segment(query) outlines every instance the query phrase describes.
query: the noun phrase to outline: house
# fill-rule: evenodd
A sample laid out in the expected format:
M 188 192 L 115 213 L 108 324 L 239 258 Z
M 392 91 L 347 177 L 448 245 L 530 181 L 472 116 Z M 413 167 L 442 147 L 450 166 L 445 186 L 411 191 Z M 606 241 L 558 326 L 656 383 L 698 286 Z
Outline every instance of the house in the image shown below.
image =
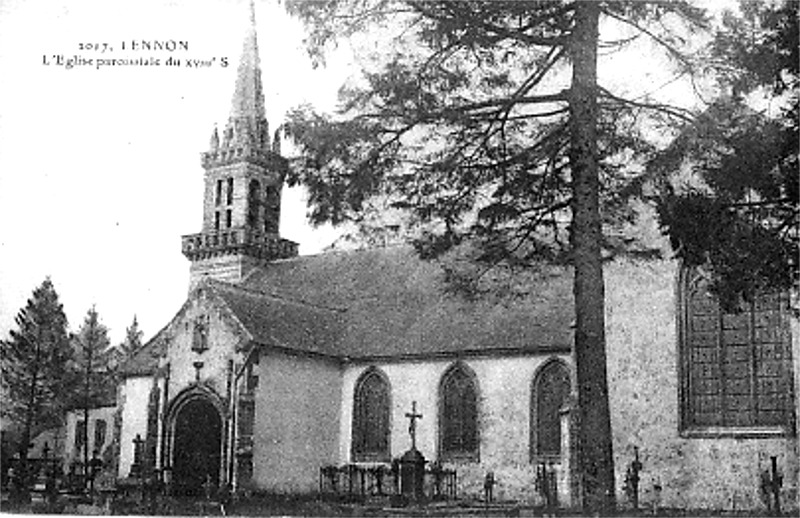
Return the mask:
M 67 412 L 64 427 L 64 439 L 62 459 L 66 470 L 74 469 L 78 472 L 82 472 L 82 467 L 87 458 L 91 463 L 91 459 L 109 460 L 107 451 L 113 442 L 115 419 L 117 408 L 112 400 L 101 405 L 88 409 L 88 428 L 86 424 L 86 411 L 82 409 L 74 409 Z
M 535 275 L 530 294 L 511 300 L 468 300 L 447 292 L 441 265 L 419 259 L 411 248 L 403 246 L 298 257 L 296 244 L 279 235 L 280 195 L 286 165 L 276 136 L 271 138 L 265 115 L 254 26 L 245 39 L 229 120 L 221 135 L 215 131 L 202 160 L 205 176 L 202 231 L 182 238 L 182 252 L 191 262 L 190 293 L 171 321 L 120 368 L 124 376 L 118 401 L 121 417 L 119 477 L 128 476 L 135 464 L 163 472 L 178 492 L 199 492 L 205 483 L 277 493 L 312 493 L 319 490 L 321 467 L 332 465 L 384 466 L 411 448 L 408 412 L 422 415 L 415 423 L 415 446 L 425 458 L 457 471 L 459 496 L 479 496 L 488 472 L 495 474 L 495 498 L 537 503 L 543 498 L 534 488 L 541 465 L 555 472 L 560 502 L 570 504 L 575 496 L 573 414 L 570 409 L 574 397 L 572 272 L 566 267 L 542 267 Z M 639 261 L 623 259 L 606 264 L 608 369 L 614 450 L 620 502 L 626 469 L 639 455 L 642 503 L 694 509 L 764 509 L 762 481 L 775 459 L 782 476 L 784 508 L 798 503 L 797 387 L 800 330 L 786 296 L 764 295 L 738 313 L 725 313 L 709 292 L 703 271 L 684 268 L 675 261 Z

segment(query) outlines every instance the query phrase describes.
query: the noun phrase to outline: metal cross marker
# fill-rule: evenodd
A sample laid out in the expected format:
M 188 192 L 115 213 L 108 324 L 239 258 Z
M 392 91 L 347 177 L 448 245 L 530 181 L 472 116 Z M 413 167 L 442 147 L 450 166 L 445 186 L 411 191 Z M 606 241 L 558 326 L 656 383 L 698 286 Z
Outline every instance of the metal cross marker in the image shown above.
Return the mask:
M 405 416 L 410 419 L 409 428 L 409 433 L 411 437 L 412 449 L 416 449 L 416 420 L 423 418 L 422 414 L 418 414 L 416 410 L 416 401 L 412 401 L 412 409 L 411 413 L 406 413 Z

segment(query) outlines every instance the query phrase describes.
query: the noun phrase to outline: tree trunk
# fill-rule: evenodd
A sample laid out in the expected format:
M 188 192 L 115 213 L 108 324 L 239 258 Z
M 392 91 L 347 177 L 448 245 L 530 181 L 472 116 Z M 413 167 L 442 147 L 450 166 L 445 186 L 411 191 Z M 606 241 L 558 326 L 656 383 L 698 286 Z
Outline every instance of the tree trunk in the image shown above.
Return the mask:
M 571 238 L 574 272 L 574 295 L 576 318 L 574 353 L 577 375 L 579 433 L 578 442 L 578 474 L 583 494 L 583 506 L 586 511 L 607 512 L 614 508 L 614 475 L 606 367 L 604 308 L 604 285 L 601 254 L 602 232 L 599 208 L 599 187 L 597 137 L 597 55 L 599 8 L 597 2 L 577 2 L 574 35 L 572 46 L 573 72 L 570 102 L 571 118 L 571 142 L 570 159 L 573 189 Z
M 95 346 L 94 339 L 93 326 L 88 329 L 86 352 L 87 357 L 86 364 L 84 398 L 84 405 L 83 442 L 84 450 L 83 455 L 84 459 L 83 472 L 83 485 L 84 489 L 88 489 L 88 479 L 90 475 L 89 460 L 90 462 L 89 451 L 89 424 L 91 396 L 92 353 Z
M 21 495 L 27 502 L 28 498 L 29 464 L 29 452 L 34 424 L 38 420 L 39 400 L 37 392 L 37 387 L 41 365 L 41 330 L 37 328 L 37 338 L 35 349 L 34 363 L 35 367 L 31 377 L 31 381 L 26 416 L 19 453 L 20 460 L 18 477 L 22 484 L 21 489 Z

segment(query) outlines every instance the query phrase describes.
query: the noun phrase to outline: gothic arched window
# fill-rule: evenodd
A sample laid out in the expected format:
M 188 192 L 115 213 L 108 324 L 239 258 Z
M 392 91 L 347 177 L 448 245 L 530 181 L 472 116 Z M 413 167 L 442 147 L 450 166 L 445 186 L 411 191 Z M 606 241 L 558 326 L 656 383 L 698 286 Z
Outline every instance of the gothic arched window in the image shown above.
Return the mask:
M 387 461 L 391 459 L 390 448 L 390 386 L 384 375 L 377 369 L 373 368 L 367 370 L 359 379 L 355 386 L 354 399 L 352 437 L 352 457 L 354 461 Z
M 260 206 L 261 206 L 260 199 L 260 183 L 256 180 L 251 180 L 248 193 L 248 211 L 247 220 L 249 228 L 257 228 L 258 226 Z
M 561 455 L 561 410 L 568 400 L 570 393 L 570 377 L 568 367 L 561 360 L 551 360 L 544 365 L 535 376 L 532 384 L 531 403 L 531 422 L 530 431 L 531 459 L 538 459 L 546 457 L 558 459 Z
M 440 387 L 440 424 L 439 431 L 440 457 L 444 460 L 479 460 L 478 398 L 478 386 L 474 373 L 462 364 L 457 364 L 446 371 L 442 379 Z
M 683 269 L 681 273 L 680 290 L 681 314 L 680 318 L 681 428 L 688 433 L 747 433 L 782 432 L 792 430 L 794 400 L 788 298 L 778 293 L 759 294 L 753 301 L 743 303 L 734 311 L 726 311 L 720 305 L 717 297 L 709 291 L 709 282 L 700 269 Z

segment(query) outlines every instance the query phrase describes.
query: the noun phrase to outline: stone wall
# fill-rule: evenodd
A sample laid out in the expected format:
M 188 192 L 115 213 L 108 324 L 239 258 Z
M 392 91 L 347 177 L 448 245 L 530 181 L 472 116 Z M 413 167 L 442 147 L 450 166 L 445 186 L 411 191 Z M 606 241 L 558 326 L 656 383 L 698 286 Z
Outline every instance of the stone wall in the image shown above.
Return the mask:
M 220 230 L 226 229 L 225 210 L 232 210 L 232 227 L 242 226 L 245 221 L 247 198 L 247 177 L 249 170 L 254 167 L 244 163 L 237 163 L 212 169 L 206 172 L 206 178 L 204 198 L 204 214 L 203 231 L 214 231 L 214 214 L 218 209 L 220 213 Z M 232 203 L 228 205 L 228 178 L 232 178 L 234 183 Z M 216 205 L 216 196 L 217 180 L 222 180 L 222 188 L 220 204 Z
M 242 254 L 238 254 L 231 253 L 200 260 L 193 261 L 190 267 L 190 274 L 189 291 L 193 290 L 202 280 L 208 278 L 230 283 L 237 284 L 250 272 L 263 262 Z
M 770 457 L 775 455 L 784 478 L 782 497 L 785 508 L 798 507 L 798 438 L 784 435 L 763 436 L 687 437 L 679 432 L 677 293 L 677 263 L 670 261 L 617 261 L 606 266 L 608 368 L 618 501 L 623 507 L 629 505 L 623 491 L 626 469 L 638 446 L 643 467 L 640 488 L 640 504 L 690 509 L 766 509 L 760 490 L 761 474 L 769 468 Z M 459 475 L 459 491 L 462 496 L 478 496 L 481 492 L 485 472 L 494 470 L 499 484 L 494 490 L 497 498 L 538 502 L 533 486 L 535 466 L 531 463 L 529 453 L 531 380 L 546 357 L 471 359 L 464 361 L 477 375 L 480 394 L 480 462 L 455 465 Z M 398 457 L 410 447 L 406 414 L 414 400 L 424 417 L 417 423 L 417 447 L 430 461 L 437 458 L 439 381 L 452 361 L 377 363 L 391 383 L 391 456 Z M 342 387 L 339 456 L 339 464 L 349 463 L 354 387 L 358 378 L 370 365 L 351 365 L 345 370 Z M 800 352 L 797 320 L 793 320 L 792 344 L 796 371 Z M 566 489 L 559 487 L 564 501 Z
M 687 509 L 765 509 L 759 493 L 760 474 L 768 468 L 769 457 L 775 455 L 784 475 L 783 500 L 797 502 L 798 445 L 796 437 L 749 438 L 743 437 L 689 438 L 681 435 L 679 429 L 677 302 L 677 264 L 673 262 L 645 262 L 617 261 L 606 268 L 606 306 L 609 379 L 618 499 L 623 505 L 627 503 L 622 492 L 626 467 L 633 459 L 633 447 L 638 447 L 643 465 L 640 499 L 644 505 L 652 505 L 658 497 L 653 487 L 661 485 L 660 505 Z M 795 356 L 798 350 L 796 333 L 793 338 Z
M 465 498 L 482 498 L 484 477 L 488 471 L 494 472 L 497 484 L 494 489 L 494 497 L 499 500 L 513 500 L 531 503 L 540 502 L 534 486 L 536 464 L 530 460 L 530 412 L 532 381 L 538 369 L 550 356 L 522 356 L 507 358 L 473 358 L 463 361 L 475 374 L 478 382 L 479 402 L 480 461 L 476 462 L 444 463 L 445 467 L 453 468 L 457 471 L 459 496 Z M 430 461 L 436 461 L 438 454 L 438 403 L 439 386 L 442 376 L 454 361 L 437 360 L 428 362 L 383 363 L 375 365 L 388 377 L 391 388 L 391 454 L 393 458 L 401 456 L 410 446 L 407 414 L 414 400 L 423 418 L 417 422 L 417 449 Z M 339 451 L 340 465 L 351 461 L 351 437 L 354 388 L 359 377 L 370 365 L 356 365 L 346 368 L 343 380 L 341 404 L 341 438 Z M 567 498 L 562 492 L 561 499 Z
M 169 384 L 166 388 L 170 403 L 188 389 L 202 385 L 203 389 L 212 391 L 223 402 L 228 396 L 228 379 L 232 374 L 230 361 L 242 362 L 242 355 L 234 350 L 243 339 L 235 330 L 236 326 L 228 322 L 226 314 L 202 291 L 195 291 L 177 318 L 164 333 L 168 334 L 166 357 L 160 359 L 161 374 L 157 381 L 160 411 L 156 429 L 156 463 L 160 467 L 163 420 L 170 418 L 165 413 L 165 403 L 163 399 L 165 387 L 165 374 L 169 364 Z M 122 400 L 122 424 L 119 476 L 128 476 L 133 458 L 133 440 L 138 433 L 142 439 L 146 438 L 150 397 L 154 381 L 154 377 L 133 377 L 124 382 Z M 207 349 L 201 352 L 192 349 L 195 323 L 201 318 L 205 323 Z M 199 371 L 194 367 L 195 362 L 203 362 Z M 165 459 L 166 463 L 171 464 L 171 459 Z M 226 427 L 225 416 L 221 416 Z
M 197 381 L 197 370 L 194 366 L 194 362 L 202 362 L 203 365 L 199 372 L 199 380 L 222 398 L 227 397 L 229 361 L 238 357 L 234 347 L 241 339 L 233 330 L 235 326 L 229 325 L 222 313 L 213 303 L 207 299 L 208 295 L 203 292 L 195 292 L 179 321 L 173 322 L 168 350 L 168 359 L 170 366 L 170 381 L 168 391 L 171 399 Z M 204 320 L 207 334 L 207 349 L 202 352 L 192 350 L 195 322 L 199 319 Z
M 338 440 L 339 405 L 341 370 L 338 364 L 328 360 L 287 355 L 279 352 L 263 351 L 259 363 L 259 385 L 256 392 L 254 437 L 253 481 L 260 490 L 276 493 L 312 493 L 318 490 L 320 467 L 335 463 Z

